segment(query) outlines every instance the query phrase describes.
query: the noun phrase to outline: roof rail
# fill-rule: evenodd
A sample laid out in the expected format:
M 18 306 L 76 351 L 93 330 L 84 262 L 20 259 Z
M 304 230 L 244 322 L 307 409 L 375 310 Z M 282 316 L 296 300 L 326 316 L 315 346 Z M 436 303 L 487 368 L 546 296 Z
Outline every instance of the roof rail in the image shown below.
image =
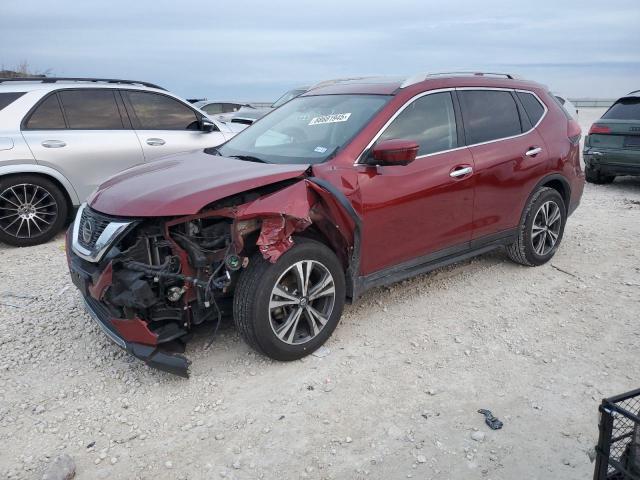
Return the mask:
M 503 77 L 509 79 L 515 79 L 520 78 L 516 75 L 507 73 L 485 72 L 463 71 L 458 71 L 454 72 L 449 72 L 427 73 L 418 74 L 408 77 L 400 86 L 401 89 L 423 81 L 430 77 L 447 76 L 478 76 L 482 77 L 486 76 L 499 77 Z
M 100 82 L 115 84 L 142 85 L 149 88 L 153 88 L 163 90 L 167 90 L 162 87 L 148 82 L 132 80 L 115 79 L 95 78 L 71 77 L 17 77 L 13 78 L 0 78 L 0 83 L 11 82 L 30 82 L 51 83 L 55 83 L 61 81 L 86 82 L 91 82 L 95 83 Z
M 640 90 L 634 90 L 636 91 L 632 91 L 627 94 L 628 95 L 632 95 L 638 93 L 640 93 Z
M 346 82 L 352 81 L 363 80 L 369 78 L 374 78 L 376 77 L 364 76 L 359 77 L 348 77 L 332 79 L 321 81 L 308 88 L 311 90 L 336 84 Z

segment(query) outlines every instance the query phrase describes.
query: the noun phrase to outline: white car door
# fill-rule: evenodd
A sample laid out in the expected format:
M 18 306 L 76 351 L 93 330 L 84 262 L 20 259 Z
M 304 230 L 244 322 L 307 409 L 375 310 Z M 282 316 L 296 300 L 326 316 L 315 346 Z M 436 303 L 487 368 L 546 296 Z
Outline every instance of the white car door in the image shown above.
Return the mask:
M 45 97 L 27 117 L 23 122 L 22 133 L 37 162 L 59 171 L 71 182 L 81 202 L 100 184 L 109 177 L 121 171 L 145 162 L 140 143 L 125 115 L 121 115 L 120 111 L 125 109 L 117 89 L 83 88 L 59 89 Z
M 169 95 L 157 92 L 123 89 L 122 91 L 127 103 L 127 109 L 134 125 L 135 130 L 142 146 L 146 161 L 152 161 L 164 156 L 176 153 L 216 146 L 221 144 L 233 135 L 227 132 L 223 132 L 224 127 L 214 122 L 215 128 L 211 131 L 202 131 L 201 126 L 202 114 L 181 101 Z

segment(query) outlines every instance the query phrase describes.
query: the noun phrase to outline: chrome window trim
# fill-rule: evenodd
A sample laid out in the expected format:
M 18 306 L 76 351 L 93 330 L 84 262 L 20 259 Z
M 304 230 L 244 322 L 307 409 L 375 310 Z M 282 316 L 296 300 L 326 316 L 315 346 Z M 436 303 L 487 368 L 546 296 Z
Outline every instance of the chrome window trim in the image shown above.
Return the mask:
M 79 208 L 74 222 L 72 234 L 72 249 L 76 255 L 90 262 L 95 263 L 99 262 L 107 251 L 113 244 L 135 221 L 121 222 L 110 222 L 103 231 L 96 241 L 94 248 L 90 250 L 82 246 L 79 242 L 79 234 L 80 221 L 83 212 L 87 205 L 85 201 Z
M 496 142 L 520 137 L 528 134 L 537 128 L 546 116 L 548 112 L 548 108 L 546 105 L 535 92 L 529 90 L 516 88 L 492 87 L 452 87 L 450 88 L 438 89 L 422 92 L 412 97 L 400 107 L 392 117 L 381 128 L 369 143 L 358 156 L 353 165 L 366 165 L 365 163 L 361 163 L 362 157 L 375 143 L 382 134 L 397 117 L 414 101 L 427 95 L 444 92 L 459 91 L 482 90 L 517 92 L 532 94 L 544 108 L 543 114 L 535 125 L 530 129 L 517 135 L 509 136 L 469 145 L 460 146 L 455 148 L 417 156 L 415 160 L 459 150 L 492 143 Z

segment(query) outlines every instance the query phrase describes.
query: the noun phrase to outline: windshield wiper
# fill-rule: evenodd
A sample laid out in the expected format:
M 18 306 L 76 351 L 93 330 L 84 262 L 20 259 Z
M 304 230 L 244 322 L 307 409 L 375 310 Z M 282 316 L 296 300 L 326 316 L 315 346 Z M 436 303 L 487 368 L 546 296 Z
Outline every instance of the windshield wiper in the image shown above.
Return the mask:
M 249 155 L 233 155 L 229 157 L 232 158 L 236 158 L 242 160 L 254 162 L 259 163 L 269 163 L 267 161 L 257 157 Z

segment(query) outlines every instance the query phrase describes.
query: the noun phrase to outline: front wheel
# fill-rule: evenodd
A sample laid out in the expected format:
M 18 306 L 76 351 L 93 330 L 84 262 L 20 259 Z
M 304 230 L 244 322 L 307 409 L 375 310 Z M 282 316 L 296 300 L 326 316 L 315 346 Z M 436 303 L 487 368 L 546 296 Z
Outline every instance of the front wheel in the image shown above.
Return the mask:
M 234 320 L 239 333 L 251 347 L 274 359 L 284 361 L 296 360 L 313 352 L 328 339 L 337 325 L 342 313 L 345 297 L 345 281 L 343 269 L 335 254 L 322 243 L 297 236 L 294 246 L 286 252 L 273 264 L 264 259 L 260 253 L 254 254 L 248 266 L 240 276 L 234 296 Z
M 552 258 L 561 242 L 566 221 L 566 209 L 562 196 L 553 188 L 543 187 L 535 192 L 525 208 L 524 214 L 518 229 L 518 235 L 516 241 L 511 245 L 507 247 L 508 256 L 515 262 L 528 266 L 536 266 L 544 264 Z

